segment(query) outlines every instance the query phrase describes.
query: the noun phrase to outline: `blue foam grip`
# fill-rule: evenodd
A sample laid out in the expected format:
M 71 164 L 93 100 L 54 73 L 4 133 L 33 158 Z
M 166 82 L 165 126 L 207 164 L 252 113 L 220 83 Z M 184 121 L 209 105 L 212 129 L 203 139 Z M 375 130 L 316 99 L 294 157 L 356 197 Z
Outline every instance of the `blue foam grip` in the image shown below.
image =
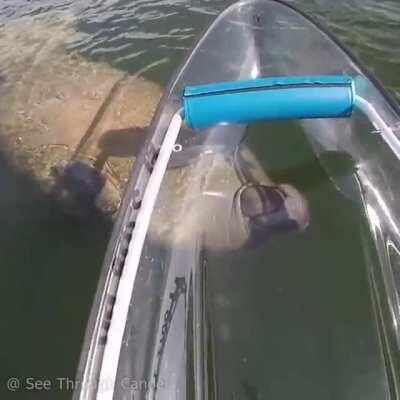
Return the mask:
M 259 121 L 316 118 L 339 118 L 351 116 L 354 100 L 354 87 L 352 78 L 345 76 L 302 76 L 300 77 L 288 77 L 266 78 L 246 81 L 226 82 L 186 87 L 183 94 L 183 117 L 188 127 L 196 129 L 203 129 L 217 124 L 226 123 L 246 124 Z

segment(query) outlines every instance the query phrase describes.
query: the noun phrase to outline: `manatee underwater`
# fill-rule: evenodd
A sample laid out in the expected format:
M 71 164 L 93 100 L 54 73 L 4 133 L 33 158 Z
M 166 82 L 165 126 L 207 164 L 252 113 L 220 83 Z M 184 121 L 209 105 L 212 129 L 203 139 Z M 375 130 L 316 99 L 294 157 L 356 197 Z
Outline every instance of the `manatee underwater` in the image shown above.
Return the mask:
M 39 183 L 43 190 L 55 196 L 67 213 L 80 216 L 88 215 L 93 208 L 113 216 L 118 209 L 135 155 L 144 141 L 144 130 L 149 124 L 163 92 L 158 85 L 141 77 L 139 73 L 129 75 L 105 63 L 93 62 L 68 49 L 68 43 L 73 43 L 81 34 L 74 27 L 73 20 L 40 18 L 10 22 L 0 27 L 0 60 L 2 79 L 0 83 L 0 133 L 7 151 L 15 161 L 16 165 L 31 174 Z M 307 205 L 302 195 L 290 185 L 275 185 L 250 151 L 240 144 L 240 140 L 229 132 L 225 140 L 207 145 L 189 144 L 178 154 L 173 154 L 158 200 L 150 228 L 150 236 L 162 244 L 185 245 L 201 237 L 207 249 L 219 251 L 233 250 L 248 244 L 255 245 L 262 243 L 274 232 L 305 228 L 308 221 Z
M 157 201 L 150 228 L 150 234 L 152 239 L 167 246 L 186 247 L 200 241 L 206 250 L 218 252 L 230 251 L 246 247 L 254 247 L 264 244 L 274 234 L 306 229 L 309 221 L 308 205 L 304 196 L 291 185 L 273 182 L 252 152 L 245 146 L 238 143 L 229 152 L 229 148 L 222 149 L 221 145 L 205 146 L 203 152 L 194 157 L 192 149 L 188 148 L 189 156 L 173 154 Z M 191 162 L 185 165 L 188 159 Z
M 96 198 L 96 205 L 101 211 L 113 214 L 118 208 L 135 154 L 144 140 L 144 129 L 149 124 L 161 96 L 161 87 L 141 77 L 139 73 L 130 75 L 107 64 L 88 60 L 73 51 L 68 51 L 67 47 L 82 35 L 74 27 L 74 19 L 50 16 L 4 23 L 0 28 L 0 60 L 2 80 L 0 84 L 0 134 L 7 152 L 19 167 L 33 175 L 45 192 L 51 192 L 63 201 L 69 212 L 85 213 L 91 198 Z M 86 182 L 89 183 L 86 199 L 81 185 Z M 58 189 L 57 182 L 61 179 L 62 188 Z M 62 184 L 63 180 L 70 183 L 65 188 Z M 96 171 L 90 171 L 90 167 L 94 167 Z M 83 199 L 83 204 L 77 204 Z

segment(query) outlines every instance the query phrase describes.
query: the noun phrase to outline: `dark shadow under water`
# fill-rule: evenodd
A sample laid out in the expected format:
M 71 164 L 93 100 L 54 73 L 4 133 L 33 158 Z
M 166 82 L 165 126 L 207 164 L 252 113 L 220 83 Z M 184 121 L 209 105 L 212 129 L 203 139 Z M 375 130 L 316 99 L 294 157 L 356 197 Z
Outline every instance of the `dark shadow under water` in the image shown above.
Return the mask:
M 0 152 L 0 257 L 3 274 L 0 285 L 0 298 L 2 314 L 1 334 L 2 342 L 0 356 L 3 398 L 24 399 L 38 398 L 65 399 L 72 397 L 72 388 L 62 387 L 60 378 L 74 379 L 88 317 L 112 224 L 110 219 L 98 213 L 86 219 L 78 219 L 64 213 L 63 209 L 52 197 L 41 190 L 37 182 L 16 167 L 4 153 Z M 31 377 L 37 379 L 50 379 L 52 390 L 29 390 L 29 382 L 24 380 Z M 13 393 L 4 388 L 8 377 L 18 377 L 21 381 L 21 389 Z

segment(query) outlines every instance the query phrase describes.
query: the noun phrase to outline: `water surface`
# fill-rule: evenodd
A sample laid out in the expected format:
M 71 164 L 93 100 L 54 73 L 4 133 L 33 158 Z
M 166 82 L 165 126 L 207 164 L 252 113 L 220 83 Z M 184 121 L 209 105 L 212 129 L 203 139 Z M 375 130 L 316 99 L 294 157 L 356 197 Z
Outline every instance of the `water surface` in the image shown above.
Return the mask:
M 18 164 L 3 152 L 0 156 L 1 195 L 0 200 L 0 251 L 4 272 L 0 290 L 3 318 L 1 338 L 3 343 L 0 353 L 2 381 L 11 376 L 47 378 L 74 377 L 88 314 L 112 223 L 111 219 L 103 216 L 85 221 L 70 218 L 39 186 L 33 178 L 18 168 Z M 320 398 L 331 398 L 325 393 L 326 387 L 334 388 L 346 383 L 346 368 L 360 368 L 360 375 L 371 373 L 379 362 L 376 357 L 377 345 L 372 334 L 373 329 L 367 285 L 360 257 L 360 244 L 349 245 L 347 240 L 357 234 L 355 227 L 359 221 L 358 211 L 336 192 L 325 176 L 315 182 L 316 176 L 323 173 L 317 164 L 312 167 L 312 156 L 304 146 L 305 161 L 311 164 L 297 184 L 304 185 L 323 221 L 329 223 L 335 237 L 342 236 L 339 255 L 329 244 L 328 232 L 317 225 L 312 226 L 308 235 L 314 238 L 321 236 L 320 246 L 313 260 L 292 260 L 288 254 L 287 265 L 294 264 L 292 269 L 277 269 L 257 282 L 246 273 L 251 264 L 238 271 L 236 278 L 225 280 L 226 269 L 216 270 L 216 279 L 229 283 L 227 290 L 244 283 L 255 293 L 280 288 L 288 294 L 277 307 L 255 301 L 253 296 L 234 297 L 238 309 L 245 306 L 253 311 L 253 319 L 241 321 L 241 326 L 254 328 L 255 334 L 249 337 L 238 331 L 244 346 L 261 340 L 265 335 L 278 334 L 280 327 L 288 332 L 288 348 L 284 354 L 291 354 L 295 361 L 282 358 L 280 369 L 291 363 L 293 373 L 298 372 L 301 359 L 311 354 L 308 371 L 314 372 L 318 384 L 313 388 Z M 0 6 L 0 25 L 41 18 L 66 20 L 78 33 L 63 39 L 68 53 L 78 54 L 89 61 L 102 62 L 119 71 L 133 74 L 149 65 L 155 65 L 144 73 L 145 77 L 163 87 L 198 35 L 217 14 L 232 1 L 89 0 L 3 0 Z M 364 62 L 394 96 L 400 99 L 400 45 L 398 39 L 400 24 L 400 3 L 396 1 L 349 0 L 333 2 L 329 0 L 299 0 L 294 3 L 328 25 Z M 277 388 L 258 387 L 256 371 L 264 364 L 260 361 L 246 367 L 240 388 L 243 398 L 257 399 L 257 392 L 277 394 Z M 55 390 L 51 392 L 6 392 L 6 398 L 31 399 L 39 396 L 51 398 L 70 398 L 69 390 Z M 13 74 L 20 66 L 12 63 L 0 66 L 1 83 Z M 299 319 L 291 322 L 296 329 L 292 330 L 282 316 L 293 307 L 299 308 Z M 265 316 L 267 307 L 274 322 L 271 330 L 267 324 L 254 323 Z M 324 206 L 327 202 L 340 211 L 340 218 L 333 218 Z M 241 320 L 227 313 L 223 315 L 233 326 Z M 350 338 L 339 351 L 333 344 L 345 337 Z M 271 248 L 271 254 L 260 253 L 267 263 L 277 249 Z M 354 268 L 350 276 L 344 268 L 350 259 Z M 271 154 L 265 154 L 265 164 L 271 166 Z M 330 356 L 330 360 L 318 358 L 319 351 Z M 344 364 L 343 358 L 350 352 L 355 355 Z M 336 294 L 342 291 L 350 290 L 344 298 Z M 330 273 L 335 267 L 340 272 L 333 277 Z M 317 346 L 308 352 L 302 350 L 306 346 Z M 251 355 L 246 354 L 242 360 L 245 365 Z M 304 384 L 308 375 L 297 377 Z M 343 290 L 342 279 L 350 279 Z M 348 398 L 338 392 L 334 398 Z M 257 346 L 248 351 L 256 355 Z M 352 299 L 351 308 L 344 300 Z M 332 319 L 336 317 L 338 322 L 333 327 Z M 296 395 L 287 389 L 286 396 Z M 371 393 L 379 389 L 372 384 Z M 304 309 L 308 310 L 307 316 L 300 312 Z M 276 352 L 271 341 L 271 350 Z

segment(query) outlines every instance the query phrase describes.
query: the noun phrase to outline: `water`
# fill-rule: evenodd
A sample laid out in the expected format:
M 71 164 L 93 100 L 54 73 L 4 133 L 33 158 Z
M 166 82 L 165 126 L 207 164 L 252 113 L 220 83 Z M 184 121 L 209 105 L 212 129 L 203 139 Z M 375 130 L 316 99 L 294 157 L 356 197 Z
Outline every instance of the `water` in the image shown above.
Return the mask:
M 1 255 L 5 271 L 0 293 L 3 306 L 2 347 L 0 353 L 2 381 L 11 376 L 46 378 L 52 379 L 53 390 L 5 392 L 5 398 L 70 398 L 71 390 L 59 390 L 58 377 L 74 377 L 88 314 L 112 223 L 110 218 L 102 216 L 83 221 L 64 214 L 57 203 L 3 151 L 0 155 L 1 177 L 0 218 Z M 323 387 L 337 387 L 339 382 L 346 382 L 346 371 L 360 367 L 360 376 L 367 374 L 379 364 L 365 273 L 362 268 L 360 242 L 349 246 L 350 237 L 358 236 L 359 211 L 336 192 L 312 157 L 310 150 L 302 142 L 305 168 L 302 178 L 288 174 L 291 180 L 305 190 L 314 203 L 322 221 L 329 223 L 334 237 L 343 236 L 338 245 L 342 253 L 336 254 L 321 226 L 314 225 L 307 234 L 314 238 L 322 235 L 314 260 L 293 260 L 288 256 L 287 265 L 296 264 L 294 270 L 277 269 L 263 281 L 253 282 L 244 268 L 238 271 L 238 281 L 227 280 L 231 271 L 220 269 L 218 280 L 254 288 L 254 292 L 280 287 L 283 293 L 290 293 L 276 308 L 268 308 L 277 334 L 282 327 L 288 332 L 288 349 L 281 354 L 296 357 L 295 362 L 282 356 L 282 372 L 291 362 L 293 375 L 302 358 L 312 355 L 307 368 L 323 383 L 312 387 L 321 399 L 325 393 Z M 163 87 L 196 37 L 230 1 L 142 1 L 106 0 L 102 1 L 28 0 L 4 0 L 0 6 L 0 24 L 4 27 L 21 20 L 58 18 L 77 29 L 78 35 L 62 36 L 69 54 L 77 53 L 90 62 L 103 62 L 115 71 L 133 73 L 153 64 L 143 76 Z M 398 39 L 400 20 L 400 3 L 393 1 L 352 0 L 348 1 L 310 0 L 296 3 L 326 23 L 371 69 L 394 96 L 400 99 L 400 49 Z M 271 332 L 266 325 L 253 322 L 265 314 L 265 306 L 242 293 L 235 298 L 236 309 L 245 305 L 254 311 L 255 318 L 237 327 L 245 346 Z M 261 387 L 254 381 L 255 371 L 263 365 L 262 360 L 249 366 L 251 355 L 258 352 L 254 346 L 249 353 L 241 357 L 245 377 L 239 389 L 241 395 L 257 399 L 257 392 L 276 395 L 278 389 Z M 6 79 L 21 67 L 18 63 L 0 64 L 0 75 Z M 293 307 L 299 308 L 299 316 L 291 328 L 281 315 Z M 339 211 L 339 218 L 334 218 L 321 205 L 328 200 Z M 331 357 L 331 363 L 318 359 L 318 349 L 304 350 L 311 343 Z M 354 268 L 350 275 L 344 269 L 344 254 L 351 258 Z M 238 318 L 225 311 L 226 324 L 236 326 Z M 256 335 L 247 338 L 241 329 L 253 324 Z M 339 355 L 354 354 L 345 366 Z M 275 358 L 280 355 L 271 342 L 271 350 Z M 338 287 L 342 288 L 342 301 L 336 297 Z M 10 49 L 3 48 L 3 62 L 12 46 L 10 42 Z M 269 153 L 267 165 L 276 163 Z M 343 289 L 341 279 L 348 279 L 348 285 Z M 305 384 L 307 373 L 297 381 Z M 340 350 L 331 343 L 344 343 Z M 371 378 L 370 382 L 379 382 L 379 376 Z M 330 317 L 338 317 L 335 327 Z M 308 309 L 308 315 L 300 315 L 303 309 Z M 275 166 L 282 177 L 282 166 Z M 380 389 L 371 384 L 370 392 Z M 351 307 L 344 299 L 352 298 Z M 339 268 L 338 274 L 331 274 L 335 268 Z M 232 357 L 239 357 L 238 353 L 231 352 Z
M 310 146 L 305 142 L 302 130 L 290 123 L 256 125 L 249 133 L 245 142 L 257 156 L 263 155 L 263 165 L 273 179 L 279 182 L 289 182 L 306 194 L 309 204 L 311 216 L 310 225 L 304 234 L 293 234 L 271 240 L 268 245 L 255 251 L 237 252 L 227 257 L 209 257 L 207 267 L 207 302 L 212 324 L 212 352 L 216 367 L 214 373 L 218 398 L 255 400 L 267 398 L 287 400 L 292 398 L 305 399 L 389 399 L 387 383 L 371 298 L 361 231 L 366 230 L 362 207 L 339 192 L 321 167 Z M 336 170 L 350 168 L 339 156 L 332 164 Z
M 233 2 L 225 0 L 213 1 L 198 0 L 194 1 L 179 0 L 171 1 L 140 1 L 118 0 L 88 1 L 46 0 L 25 1 L 21 0 L 14 1 L 4 0 L 0 10 L 0 21 L 5 22 L 23 17 L 38 16 L 49 12 L 71 16 L 78 21 L 79 28 L 84 34 L 81 40 L 74 43 L 72 47 L 77 48 L 84 54 L 96 60 L 105 59 L 113 65 L 131 72 L 151 63 L 166 58 L 167 62 L 155 71 L 152 77 L 165 84 L 172 72 L 191 45 L 196 37 L 218 13 Z M 400 18 L 398 1 L 357 0 L 332 2 L 328 0 L 297 0 L 292 3 L 311 13 L 327 25 L 356 53 L 396 96 L 400 96 L 400 78 L 397 72 L 400 64 L 400 46 L 397 40 Z

